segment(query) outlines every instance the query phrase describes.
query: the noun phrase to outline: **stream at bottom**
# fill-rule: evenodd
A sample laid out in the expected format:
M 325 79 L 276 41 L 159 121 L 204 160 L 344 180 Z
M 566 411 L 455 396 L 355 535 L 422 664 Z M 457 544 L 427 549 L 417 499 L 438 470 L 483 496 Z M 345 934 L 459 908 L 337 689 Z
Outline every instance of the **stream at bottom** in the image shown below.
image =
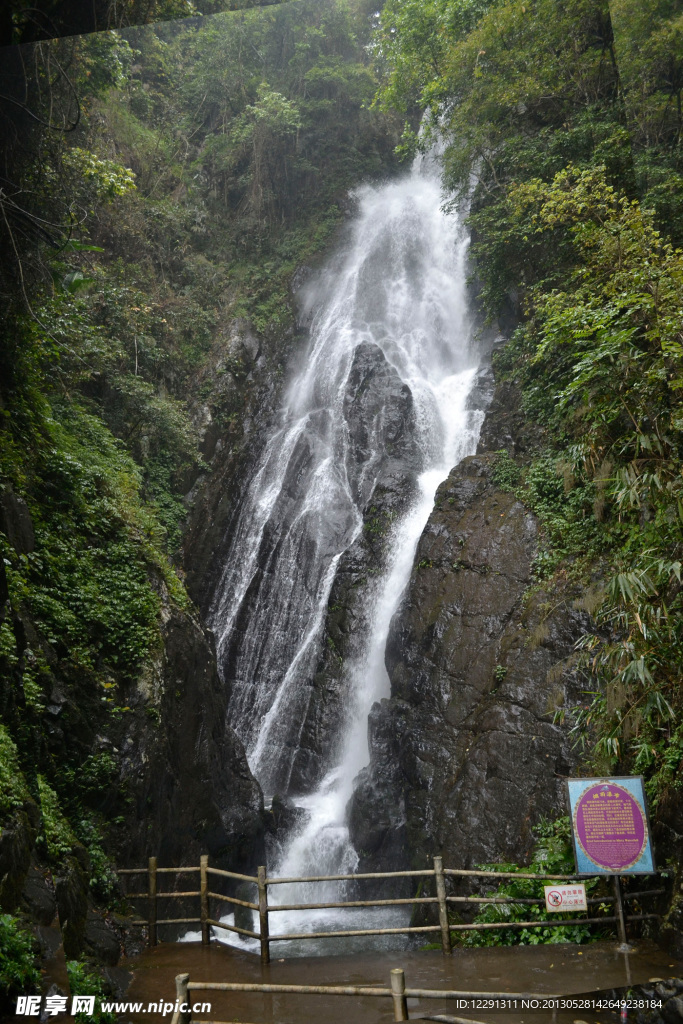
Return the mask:
M 127 1015 L 133 1023 L 164 1019 L 160 1012 L 148 1011 L 149 1004 L 175 1000 L 175 974 L 189 973 L 191 981 L 321 985 L 359 985 L 388 987 L 391 968 L 402 967 L 408 987 L 499 993 L 512 992 L 573 996 L 578 1007 L 569 1009 L 504 1012 L 480 1009 L 476 1012 L 455 1007 L 453 1002 L 440 999 L 408 1000 L 410 1020 L 449 1018 L 504 1024 L 540 1024 L 543 1020 L 562 1024 L 617 1024 L 618 1014 L 592 1008 L 579 1008 L 589 995 L 681 975 L 683 965 L 655 946 L 640 940 L 637 953 L 627 956 L 617 953 L 613 941 L 584 945 L 526 946 L 455 950 L 449 958 L 434 950 L 387 951 L 326 957 L 298 957 L 276 960 L 263 967 L 256 955 L 216 943 L 206 947 L 193 943 L 165 943 L 122 965 L 134 975 L 125 999 L 142 1004 L 140 1012 Z M 195 992 L 193 1002 L 209 1002 L 212 1008 L 192 1014 L 192 1021 L 236 1021 L 254 1024 L 387 1024 L 394 1019 L 390 998 L 281 994 Z

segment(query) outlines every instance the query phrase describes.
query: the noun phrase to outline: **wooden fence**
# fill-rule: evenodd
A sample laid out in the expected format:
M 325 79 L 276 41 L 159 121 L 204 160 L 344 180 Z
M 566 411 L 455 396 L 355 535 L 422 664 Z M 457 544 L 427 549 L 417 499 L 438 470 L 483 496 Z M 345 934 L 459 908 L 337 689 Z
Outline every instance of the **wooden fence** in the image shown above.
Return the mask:
M 247 983 L 191 982 L 189 974 L 176 975 L 176 992 L 175 1011 L 170 1024 L 191 1024 L 191 998 L 193 993 L 210 991 L 227 992 L 246 992 L 280 994 L 294 994 L 392 998 L 395 1023 L 410 1021 L 407 1004 L 407 998 L 434 999 L 444 1000 L 453 999 L 478 999 L 514 1001 L 535 1000 L 546 1006 L 550 1001 L 563 999 L 563 995 L 548 993 L 485 992 L 406 988 L 404 969 L 397 968 L 390 971 L 390 987 L 372 986 L 322 986 L 287 984 Z M 199 1024 L 228 1024 L 228 1022 L 202 1020 Z M 458 1018 L 447 1019 L 463 1020 L 463 1024 L 482 1024 L 480 1022 Z
M 434 857 L 432 869 L 300 877 L 269 877 L 263 865 L 252 876 L 210 867 L 208 855 L 200 858 L 200 867 L 159 868 L 155 857 L 150 858 L 147 868 L 121 869 L 118 873 L 122 876 L 147 875 L 147 891 L 125 893 L 128 900 L 144 899 L 148 901 L 148 918 L 133 919 L 135 923 L 148 926 L 148 945 L 156 946 L 158 925 L 199 924 L 204 945 L 210 942 L 212 926 L 259 940 L 262 963 L 270 962 L 270 944 L 278 941 L 399 934 L 439 933 L 443 954 L 450 954 L 452 932 L 531 928 L 567 925 L 615 925 L 623 951 L 627 949 L 627 922 L 659 917 L 654 913 L 626 914 L 623 901 L 662 894 L 665 890 L 657 889 L 623 895 L 618 877 L 613 875 L 614 895 L 587 899 L 589 905 L 614 905 L 614 913 L 554 920 L 507 921 L 487 923 L 449 923 L 448 905 L 516 904 L 545 905 L 545 899 L 505 897 L 447 895 L 446 878 L 503 879 L 532 879 L 542 882 L 564 882 L 587 881 L 579 876 L 469 870 L 444 868 L 441 857 Z M 291 933 L 270 935 L 269 916 L 278 912 L 371 907 L 414 906 L 433 904 L 438 908 L 438 924 Z M 436 896 L 296 904 L 269 904 L 268 893 L 270 887 L 284 884 L 391 879 L 389 878 L 434 879 Z M 211 900 L 221 903 L 246 908 L 258 913 L 259 932 L 222 922 L 211 915 Z M 158 900 L 199 898 L 199 917 L 158 917 Z M 210 879 L 250 883 L 256 887 L 257 897 L 254 902 L 209 890 Z M 157 883 L 159 875 L 182 875 L 199 874 L 199 889 L 188 891 L 159 891 Z

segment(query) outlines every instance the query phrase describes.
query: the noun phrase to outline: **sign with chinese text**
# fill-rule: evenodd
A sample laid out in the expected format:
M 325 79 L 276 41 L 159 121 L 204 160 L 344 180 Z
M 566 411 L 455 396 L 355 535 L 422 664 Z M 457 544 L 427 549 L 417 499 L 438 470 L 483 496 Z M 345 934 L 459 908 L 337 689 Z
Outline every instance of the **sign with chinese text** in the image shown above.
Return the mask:
M 571 885 L 554 885 L 544 886 L 546 906 L 547 912 L 558 912 L 587 910 L 586 892 L 584 883 L 576 883 Z
M 599 779 L 568 779 L 568 790 L 577 870 L 577 874 L 653 874 L 655 869 L 646 808 L 642 776 Z

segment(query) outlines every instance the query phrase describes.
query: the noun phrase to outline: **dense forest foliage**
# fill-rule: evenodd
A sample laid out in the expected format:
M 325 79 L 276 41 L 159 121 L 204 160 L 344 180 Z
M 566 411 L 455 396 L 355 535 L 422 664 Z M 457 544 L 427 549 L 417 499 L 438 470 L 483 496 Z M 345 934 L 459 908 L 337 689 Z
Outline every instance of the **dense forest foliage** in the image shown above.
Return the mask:
M 583 638 L 576 662 L 586 677 L 586 704 L 560 711 L 586 748 L 588 769 L 643 772 L 654 805 L 680 788 L 683 747 L 681 676 L 683 421 L 681 362 L 683 333 L 683 170 L 681 93 L 683 88 L 683 8 L 673 0 L 590 2 L 582 0 L 487 3 L 477 0 L 388 0 L 382 11 L 377 50 L 384 77 L 378 98 L 384 109 L 422 107 L 430 112 L 431 132 L 446 139 L 445 180 L 451 196 L 471 199 L 472 254 L 483 302 L 491 319 L 506 311 L 520 324 L 496 362 L 498 374 L 519 383 L 528 417 L 545 428 L 545 446 L 521 473 L 508 466 L 507 479 L 543 520 L 546 547 L 537 565 L 539 579 L 562 573 L 583 583 L 596 632 Z M 402 142 L 407 150 L 419 143 L 409 124 Z
M 395 119 L 370 108 L 377 86 L 369 55 L 370 11 L 361 3 L 303 0 L 287 5 L 129 31 L 63 40 L 13 52 L 4 66 L 3 91 L 15 100 L 3 107 L 4 160 L 0 226 L 5 256 L 1 284 L 5 311 L 0 324 L 0 472 L 2 476 L 0 815 L 10 815 L 30 797 L 41 810 L 43 855 L 54 864 L 78 843 L 89 851 L 93 897 L 112 902 L 116 887 L 104 853 L 117 841 L 127 810 L 115 752 L 133 695 L 146 685 L 160 649 L 162 621 L 173 607 L 191 610 L 174 558 L 186 509 L 183 498 L 205 466 L 200 445 L 202 423 L 208 416 L 227 444 L 239 443 L 249 383 L 244 350 L 235 344 L 235 330 L 247 323 L 256 332 L 266 372 L 281 376 L 283 355 L 294 336 L 291 279 L 296 269 L 316 259 L 346 215 L 350 187 L 397 167 Z M 158 702 L 150 698 L 148 716 L 159 716 Z
M 115 891 L 105 852 L 116 821 L 116 759 L 79 741 L 84 724 L 112 736 L 160 643 L 160 620 L 168 606 L 190 607 L 174 558 L 186 513 L 184 498 L 205 466 L 200 427 L 206 409 L 230 445 L 237 436 L 249 385 L 243 356 L 231 343 L 236 324 L 248 323 L 263 344 L 270 373 L 280 373 L 293 322 L 291 277 L 323 251 L 344 219 L 348 190 L 362 180 L 387 174 L 438 135 L 444 142 L 445 201 L 468 203 L 473 271 L 486 315 L 516 329 L 494 360 L 497 376 L 517 383 L 528 418 L 544 428 L 536 455 L 521 466 L 501 452 L 497 476 L 541 518 L 545 545 L 535 564 L 538 582 L 567 577 L 579 581 L 596 629 L 584 638 L 573 665 L 586 679 L 586 703 L 559 711 L 585 746 L 587 769 L 643 772 L 654 807 L 673 799 L 683 777 L 682 619 L 683 587 L 683 420 L 681 360 L 683 340 L 683 10 L 679 0 L 393 0 L 295 0 L 280 5 L 16 48 L 3 62 L 0 371 L 1 574 L 0 579 L 0 815 L 8 815 L 30 798 L 41 809 L 43 854 L 54 862 L 77 842 L 91 852 L 94 895 L 107 902 Z M 201 10 L 178 2 L 142 12 L 160 18 Z M 21 5 L 16 3 L 15 38 L 33 38 Z M 66 735 L 56 736 L 47 709 L 57 703 Z

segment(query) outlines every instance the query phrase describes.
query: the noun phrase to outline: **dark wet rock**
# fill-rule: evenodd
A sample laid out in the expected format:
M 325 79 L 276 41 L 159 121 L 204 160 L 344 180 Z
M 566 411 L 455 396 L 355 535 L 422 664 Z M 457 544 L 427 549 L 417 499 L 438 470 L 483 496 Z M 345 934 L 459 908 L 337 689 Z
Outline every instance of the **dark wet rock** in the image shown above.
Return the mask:
M 39 811 L 36 803 L 27 800 L 22 808 L 18 808 L 3 822 L 0 831 L 0 907 L 7 912 L 13 912 L 19 907 L 32 863 L 33 854 L 39 826 Z M 43 921 L 41 916 L 40 921 L 49 925 L 52 919 Z
M 667 866 L 670 872 L 667 879 L 660 879 L 666 889 L 666 894 L 658 899 L 656 905 L 652 907 L 648 904 L 648 910 L 653 909 L 662 915 L 658 924 L 657 939 L 672 955 L 679 958 L 683 958 L 683 808 L 678 790 L 667 790 L 658 805 L 656 817 L 652 824 L 654 845 L 658 864 Z
M 93 906 L 90 888 L 91 865 L 87 852 L 83 847 L 75 846 L 70 854 L 63 857 L 58 868 L 53 871 L 54 887 L 63 947 L 67 959 L 75 959 L 84 956 L 96 963 L 113 967 L 117 964 L 122 954 L 133 955 L 140 952 L 142 946 L 140 929 L 124 916 L 110 913 Z
M 43 926 L 50 926 L 55 919 L 57 907 L 54 885 L 50 871 L 36 863 L 35 858 L 29 869 L 22 891 L 22 907 L 32 920 Z
M 406 809 L 406 794 L 399 786 L 394 789 L 396 800 L 386 800 L 386 781 L 396 775 L 395 767 L 400 761 L 399 745 L 395 742 L 397 735 L 394 730 L 394 719 L 376 713 L 387 701 L 373 708 L 369 724 L 373 757 L 372 770 L 364 769 L 359 777 L 356 792 L 349 809 L 349 826 L 355 847 L 363 864 L 388 865 L 404 864 L 408 847 L 408 823 Z M 396 714 L 400 716 L 400 705 L 397 701 L 394 708 Z
M 7 575 L 4 560 L 0 560 L 0 623 L 7 617 L 9 594 Z
M 114 999 L 122 1000 L 124 997 L 134 977 L 131 972 L 119 967 L 104 965 L 99 972 L 104 979 L 106 988 L 111 992 Z
M 145 863 L 149 855 L 157 855 L 161 866 L 198 861 L 199 853 L 208 853 L 214 865 L 240 871 L 262 862 L 264 829 L 262 794 L 248 767 L 242 745 L 226 722 L 226 693 L 218 677 L 212 645 L 197 621 L 188 614 L 171 609 L 163 627 L 164 653 L 129 698 L 129 705 L 137 711 L 116 744 L 121 765 L 121 784 L 132 806 L 121 836 L 121 858 L 133 866 Z
M 290 331 L 266 344 L 255 336 L 244 320 L 229 320 L 196 381 L 196 393 L 209 392 L 209 398 L 191 407 L 201 438 L 201 452 L 210 465 L 210 473 L 196 473 L 187 486 L 188 519 L 184 533 L 181 559 L 189 592 L 204 616 L 208 611 L 229 549 L 240 506 L 261 451 L 279 419 L 279 403 L 285 365 L 295 342 L 301 342 L 302 336 Z
M 53 996 L 57 996 L 68 997 L 68 993 L 63 988 L 59 987 L 56 983 L 52 983 L 44 994 L 46 999 Z M 43 1004 L 38 1017 L 40 1024 L 43 1024 L 54 1019 L 53 1014 L 49 1013 Z
M 295 294 L 309 281 L 313 272 L 313 268 L 309 265 L 303 264 L 296 269 L 292 277 L 291 284 L 292 293 Z
M 77 848 L 73 853 L 65 856 L 54 874 L 55 892 L 64 949 L 67 959 L 77 959 L 85 948 L 85 936 L 89 910 L 89 859 L 84 848 Z
M 350 441 L 347 458 L 347 473 L 355 494 L 356 503 L 363 509 L 367 507 L 376 488 L 392 493 L 404 504 L 409 500 L 415 474 L 421 469 L 423 460 L 416 435 L 415 409 L 411 391 L 388 362 L 378 345 L 364 342 L 356 348 L 344 399 L 344 413 Z
M 654 986 L 636 986 L 627 992 L 622 992 L 617 995 L 621 998 L 628 997 L 633 1000 L 644 1000 L 649 1001 L 662 1000 L 662 1008 L 640 1009 L 635 1013 L 636 1024 L 683 1024 L 683 980 L 679 978 L 673 978 L 659 983 Z
M 467 399 L 467 405 L 468 409 L 483 411 L 485 415 L 482 425 L 482 431 L 490 421 L 490 416 L 487 420 L 486 414 L 496 396 L 496 385 L 492 368 L 489 363 L 484 363 L 478 370 Z
M 116 936 L 121 956 L 128 958 L 138 956 L 146 948 L 147 936 L 147 927 L 132 923 L 136 915 L 127 916 L 110 910 L 104 915 L 108 929 Z M 196 912 L 196 901 L 191 911 Z
M 226 420 L 239 410 L 242 432 L 249 416 L 244 408 L 247 397 L 252 388 L 253 378 L 263 360 L 263 343 L 246 320 L 237 318 L 225 323 L 204 366 L 196 383 L 196 394 L 209 396 L 190 402 L 189 410 L 199 437 L 199 449 L 204 459 L 211 460 L 219 451 L 230 432 Z M 201 477 L 199 467 L 194 467 L 177 483 L 190 493 L 189 505 L 193 500 L 192 488 Z
M 530 423 L 521 408 L 521 395 L 518 386 L 508 380 L 495 386 L 481 430 L 477 451 L 481 453 L 492 453 L 505 449 L 510 456 L 523 459 L 530 454 L 540 441 L 541 435 L 540 428 Z
M 289 834 L 305 823 L 308 818 L 308 812 L 302 808 L 297 806 L 291 798 L 277 794 L 273 797 L 269 813 L 266 817 L 268 831 L 277 837 L 282 837 Z
M 0 531 L 5 533 L 10 543 L 17 553 L 24 554 L 32 552 L 35 547 L 35 536 L 31 517 L 26 503 L 21 497 L 17 496 L 9 486 L 5 486 L 0 492 Z
M 264 860 L 264 823 L 261 791 L 249 770 L 242 745 L 226 722 L 226 694 L 217 673 L 213 642 L 194 616 L 171 605 L 166 596 L 162 606 L 161 634 L 163 643 L 138 680 L 120 688 L 117 702 L 126 709 L 117 716 L 103 715 L 101 693 L 91 687 L 68 688 L 53 684 L 43 732 L 46 754 L 56 763 L 102 758 L 115 767 L 95 796 L 98 811 L 106 820 L 118 822 L 107 830 L 107 849 L 122 866 L 141 866 L 154 854 L 162 866 L 198 861 L 199 855 L 208 852 L 214 865 L 235 870 L 251 869 Z M 9 828 L 0 836 L 0 857 L 20 840 L 18 830 Z M 24 874 L 30 861 L 23 857 Z
M 303 808 L 297 806 L 291 798 L 277 794 L 273 797 L 270 809 L 266 815 L 267 838 L 266 836 L 267 864 L 274 864 L 280 861 L 288 839 L 294 834 L 302 829 L 309 819 L 309 812 Z M 251 896 L 240 897 L 253 901 L 253 891 Z
M 391 698 L 373 706 L 369 722 L 371 764 L 360 773 L 349 809 L 351 834 L 365 869 L 411 865 L 419 868 L 440 852 L 448 866 L 464 867 L 495 860 L 526 860 L 533 846 L 531 827 L 543 816 L 556 816 L 564 807 L 563 779 L 574 765 L 576 756 L 562 728 L 552 722 L 554 709 L 576 703 L 581 689 L 570 667 L 574 643 L 589 623 L 578 590 L 567 585 L 550 592 L 533 585 L 532 566 L 538 547 L 538 521 L 513 494 L 499 490 L 494 481 L 495 454 L 480 453 L 457 465 L 437 493 L 434 509 L 419 544 L 409 585 L 392 623 L 385 660 L 391 681 Z M 521 454 L 533 443 L 533 433 L 508 410 L 504 396 L 496 394 L 482 436 L 496 451 L 505 446 Z
M 675 995 L 668 999 L 662 1011 L 662 1016 L 667 1024 L 683 1024 L 683 998 Z
M 89 908 L 84 929 L 83 944 L 83 951 L 99 963 L 115 966 L 118 962 L 121 952 L 120 940 L 115 931 L 111 926 L 104 915 Z
M 40 951 L 41 958 L 46 961 L 55 959 L 62 947 L 62 935 L 57 922 L 52 926 L 39 925 L 35 925 L 32 929 Z

